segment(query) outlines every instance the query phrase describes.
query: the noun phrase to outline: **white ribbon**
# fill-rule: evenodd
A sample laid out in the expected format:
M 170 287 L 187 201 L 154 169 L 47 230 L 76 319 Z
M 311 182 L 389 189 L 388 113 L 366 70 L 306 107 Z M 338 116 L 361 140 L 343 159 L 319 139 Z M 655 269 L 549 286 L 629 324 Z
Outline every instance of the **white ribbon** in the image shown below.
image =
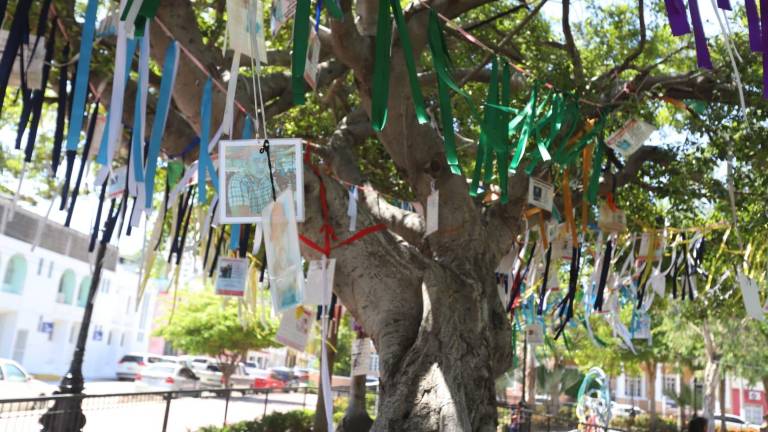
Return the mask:
M 330 299 L 328 297 L 329 292 L 326 274 L 327 257 L 324 254 L 322 258 L 323 278 L 323 301 L 321 321 L 321 385 L 323 393 L 323 399 L 325 412 L 325 416 L 327 421 L 327 431 L 334 432 L 333 417 L 333 409 L 331 395 L 331 382 L 329 374 L 329 370 L 327 351 L 327 334 L 329 319 L 328 319 Z
M 126 63 L 127 37 L 125 25 L 125 21 L 118 21 L 117 26 L 117 41 L 115 53 L 115 65 L 113 71 L 113 75 L 112 92 L 110 100 L 110 121 L 106 132 L 108 137 L 107 160 L 106 164 L 101 168 L 96 178 L 96 184 L 103 184 L 111 172 L 111 166 L 120 136 L 122 130 L 122 126 L 124 95 L 126 83 L 125 68 Z M 120 11 L 124 9 L 126 0 L 121 0 Z

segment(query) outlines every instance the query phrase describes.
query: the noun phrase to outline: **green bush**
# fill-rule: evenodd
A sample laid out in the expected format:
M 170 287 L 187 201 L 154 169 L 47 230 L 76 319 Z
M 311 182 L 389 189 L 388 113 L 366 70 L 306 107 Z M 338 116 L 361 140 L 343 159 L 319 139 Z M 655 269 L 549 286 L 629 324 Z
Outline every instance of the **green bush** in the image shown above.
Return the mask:
M 308 410 L 296 410 L 285 413 L 276 412 L 269 414 L 262 419 L 258 420 L 243 421 L 223 427 L 213 426 L 209 426 L 201 428 L 196 432 L 311 432 L 314 416 L 314 411 Z
M 641 430 L 645 431 L 650 430 L 650 416 L 646 414 L 641 414 L 636 417 L 633 422 L 627 417 L 623 416 L 619 417 L 615 417 L 611 419 L 611 426 L 619 429 L 632 430 Z M 657 422 L 655 431 L 660 432 L 676 432 L 678 429 L 674 419 L 667 419 L 659 416 Z

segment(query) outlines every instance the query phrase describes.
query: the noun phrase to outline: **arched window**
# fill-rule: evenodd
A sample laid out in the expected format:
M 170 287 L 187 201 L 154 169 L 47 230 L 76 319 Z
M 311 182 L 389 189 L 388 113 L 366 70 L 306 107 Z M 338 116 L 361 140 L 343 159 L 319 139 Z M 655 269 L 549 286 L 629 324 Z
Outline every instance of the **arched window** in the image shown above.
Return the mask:
M 59 303 L 72 304 L 76 283 L 76 279 L 74 271 L 70 270 L 66 270 L 62 275 L 60 279 L 59 284 L 56 301 Z
M 86 303 L 87 303 L 89 291 L 92 279 L 90 276 L 87 276 L 81 281 L 77 298 L 77 306 L 81 307 L 85 307 Z
M 21 294 L 23 290 L 26 277 L 27 266 L 25 258 L 21 254 L 16 254 L 10 258 L 7 264 L 2 285 L 2 291 L 17 294 Z

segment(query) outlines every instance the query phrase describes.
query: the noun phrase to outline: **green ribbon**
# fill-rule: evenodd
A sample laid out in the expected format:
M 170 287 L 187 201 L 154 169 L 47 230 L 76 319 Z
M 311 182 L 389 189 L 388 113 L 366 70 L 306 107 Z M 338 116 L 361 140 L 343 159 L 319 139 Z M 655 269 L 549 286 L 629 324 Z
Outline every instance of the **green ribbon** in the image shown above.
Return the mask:
M 173 161 L 169 161 L 166 167 L 167 175 L 167 180 L 170 191 L 176 185 L 183 175 L 185 167 L 183 162 L 174 160 Z
M 420 125 L 429 122 L 422 93 L 419 85 L 410 37 L 399 0 L 380 0 L 379 4 L 374 67 L 372 103 L 372 126 L 375 131 L 382 131 L 386 123 L 389 91 L 392 33 L 392 18 L 390 10 L 394 16 L 406 66 L 415 112 Z
M 498 124 L 494 131 L 496 136 L 493 142 L 497 160 L 497 171 L 499 178 L 499 184 L 501 191 L 501 201 L 504 205 L 509 202 L 508 193 L 508 175 L 507 170 L 510 155 L 509 138 L 508 134 L 504 130 L 503 125 L 508 124 L 510 118 L 510 114 L 502 111 L 495 114 L 498 116 Z M 510 86 L 511 78 L 511 72 L 509 63 L 505 61 L 502 69 L 500 102 L 504 106 L 508 106 L 511 101 L 511 90 Z
M 310 26 L 309 18 L 311 6 L 310 0 L 297 0 L 294 24 L 293 35 L 292 70 L 291 77 L 293 105 L 303 105 L 306 101 L 305 91 L 306 87 L 304 76 L 306 64 L 306 56 L 307 52 Z
M 554 160 L 561 165 L 569 165 L 580 153 L 582 149 L 601 133 L 605 122 L 605 116 L 601 116 L 592 129 L 588 132 L 579 140 L 575 146 L 562 152 L 559 158 Z
M 341 20 L 343 19 L 343 13 L 337 0 L 328 0 L 324 3 L 326 3 L 326 7 L 329 13 L 334 19 Z
M 515 152 L 510 163 L 509 170 L 513 171 L 517 169 L 523 157 L 526 145 L 533 129 L 535 119 L 537 112 L 537 101 L 539 86 L 538 81 L 533 87 L 529 101 L 525 108 L 510 123 L 510 135 L 520 127 L 520 134 Z
M 601 135 L 598 139 L 597 148 L 594 154 L 592 164 L 592 171 L 589 184 L 587 191 L 587 195 L 588 201 L 592 204 L 596 204 L 599 187 L 599 182 L 601 169 L 604 158 L 604 153 L 606 145 Z
M 146 21 L 155 17 L 159 6 L 160 0 L 128 0 L 120 19 L 124 21 L 127 17 L 128 12 L 131 6 L 134 1 L 141 1 L 141 5 L 134 21 L 135 30 L 134 31 L 136 38 L 143 37 L 144 35 Z
M 485 168 L 486 172 L 486 182 L 489 176 L 488 173 L 488 165 L 486 161 L 490 161 L 492 169 L 492 151 L 489 147 L 488 140 L 494 138 L 489 135 L 495 134 L 492 128 L 497 122 L 499 110 L 489 109 L 487 105 L 498 105 L 499 92 L 498 85 L 498 62 L 495 56 L 492 61 L 492 65 L 486 106 L 479 141 L 476 160 L 475 167 L 470 188 L 470 196 L 477 196 L 480 179 Z

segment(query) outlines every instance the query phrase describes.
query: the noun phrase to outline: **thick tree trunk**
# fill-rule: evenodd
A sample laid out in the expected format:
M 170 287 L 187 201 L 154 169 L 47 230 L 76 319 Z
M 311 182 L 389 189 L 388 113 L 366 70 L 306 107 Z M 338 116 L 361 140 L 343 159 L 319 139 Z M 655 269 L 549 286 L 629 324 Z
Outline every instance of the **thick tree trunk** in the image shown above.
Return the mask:
M 657 417 L 656 396 L 657 363 L 651 360 L 646 362 L 645 366 L 647 370 L 648 382 L 648 396 L 649 400 L 650 428 L 651 432 L 655 432 L 657 427 L 658 415 Z

